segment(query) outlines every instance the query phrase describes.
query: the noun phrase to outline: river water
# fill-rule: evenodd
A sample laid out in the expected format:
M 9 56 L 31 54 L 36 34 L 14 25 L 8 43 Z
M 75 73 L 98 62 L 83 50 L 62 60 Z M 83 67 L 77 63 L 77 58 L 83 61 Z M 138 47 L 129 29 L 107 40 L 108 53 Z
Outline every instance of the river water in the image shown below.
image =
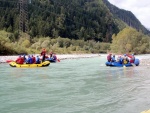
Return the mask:
M 0 113 L 139 113 L 150 108 L 150 67 L 144 65 L 135 67 L 105 67 L 105 57 L 101 56 L 102 57 L 91 58 L 71 59 L 63 60 L 58 63 L 51 63 L 49 67 L 39 68 L 13 68 L 6 64 L 0 64 Z M 144 56 L 140 56 L 138 57 L 144 58 Z

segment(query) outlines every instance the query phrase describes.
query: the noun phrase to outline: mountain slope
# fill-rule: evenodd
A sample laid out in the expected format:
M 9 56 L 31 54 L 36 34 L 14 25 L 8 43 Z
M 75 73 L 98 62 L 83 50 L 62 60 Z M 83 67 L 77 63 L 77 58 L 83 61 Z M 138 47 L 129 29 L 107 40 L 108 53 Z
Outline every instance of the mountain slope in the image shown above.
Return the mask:
M 124 28 L 128 25 L 133 27 L 144 32 L 145 33 L 149 33 L 145 29 L 135 17 L 134 15 L 125 11 L 122 13 L 123 11 L 112 5 L 107 1 L 105 0 L 50 0 L 32 0 L 32 1 L 28 6 L 28 16 L 29 14 L 28 23 L 29 23 L 28 32 L 29 33 L 31 37 L 40 37 L 38 36 L 50 37 L 55 38 L 60 36 L 72 39 L 79 39 L 87 41 L 88 40 L 93 40 L 103 42 L 111 42 L 111 37 L 113 33 L 117 34 L 120 30 Z M 19 11 L 17 8 L 16 9 L 18 0 L 9 0 L 5 1 L 0 1 L 0 7 L 4 7 L 0 10 L 0 29 L 4 29 L 9 32 L 13 32 L 14 33 L 18 31 L 19 25 Z
M 122 9 L 120 9 L 117 7 L 113 5 L 107 0 L 103 0 L 103 1 L 109 9 L 110 11 L 115 17 L 116 18 L 120 19 L 127 24 L 127 25 L 136 29 L 139 31 L 141 31 L 145 34 L 150 34 L 150 31 L 144 27 L 141 23 L 135 16 L 131 11 L 127 11 Z

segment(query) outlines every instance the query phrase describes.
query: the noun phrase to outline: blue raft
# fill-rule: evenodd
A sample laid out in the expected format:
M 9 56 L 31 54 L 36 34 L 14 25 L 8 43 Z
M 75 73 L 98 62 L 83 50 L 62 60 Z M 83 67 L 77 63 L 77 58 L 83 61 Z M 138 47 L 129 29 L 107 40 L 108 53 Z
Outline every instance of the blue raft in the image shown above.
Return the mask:
M 108 62 L 104 63 L 107 65 L 105 66 L 117 67 L 121 67 L 125 66 L 125 67 L 138 66 L 140 62 L 139 59 L 135 59 L 134 63 L 132 64 L 130 63 L 126 64 L 122 64 L 118 62 Z
M 56 63 L 56 60 L 49 58 L 47 58 L 46 61 L 50 61 L 52 63 Z

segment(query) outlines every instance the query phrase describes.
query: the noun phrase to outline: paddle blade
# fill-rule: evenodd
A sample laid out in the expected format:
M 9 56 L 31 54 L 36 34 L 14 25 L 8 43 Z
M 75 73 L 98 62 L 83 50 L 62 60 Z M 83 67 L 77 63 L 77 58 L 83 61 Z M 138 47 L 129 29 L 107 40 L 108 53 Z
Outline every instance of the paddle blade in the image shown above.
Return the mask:
M 135 67 L 136 65 L 133 63 L 130 64 Z
M 7 63 L 13 62 L 13 60 L 6 60 Z
M 60 59 L 57 59 L 58 62 L 60 62 Z

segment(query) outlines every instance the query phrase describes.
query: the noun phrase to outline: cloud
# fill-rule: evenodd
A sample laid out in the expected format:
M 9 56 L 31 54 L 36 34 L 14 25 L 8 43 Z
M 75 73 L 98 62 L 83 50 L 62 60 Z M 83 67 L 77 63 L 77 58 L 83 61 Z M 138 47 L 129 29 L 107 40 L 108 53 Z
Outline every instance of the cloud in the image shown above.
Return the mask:
M 108 0 L 109 2 L 118 7 L 122 9 L 124 9 L 132 12 L 137 18 L 145 27 L 150 28 L 150 21 L 149 23 L 150 16 L 149 11 L 150 13 L 150 1 L 148 0 Z

